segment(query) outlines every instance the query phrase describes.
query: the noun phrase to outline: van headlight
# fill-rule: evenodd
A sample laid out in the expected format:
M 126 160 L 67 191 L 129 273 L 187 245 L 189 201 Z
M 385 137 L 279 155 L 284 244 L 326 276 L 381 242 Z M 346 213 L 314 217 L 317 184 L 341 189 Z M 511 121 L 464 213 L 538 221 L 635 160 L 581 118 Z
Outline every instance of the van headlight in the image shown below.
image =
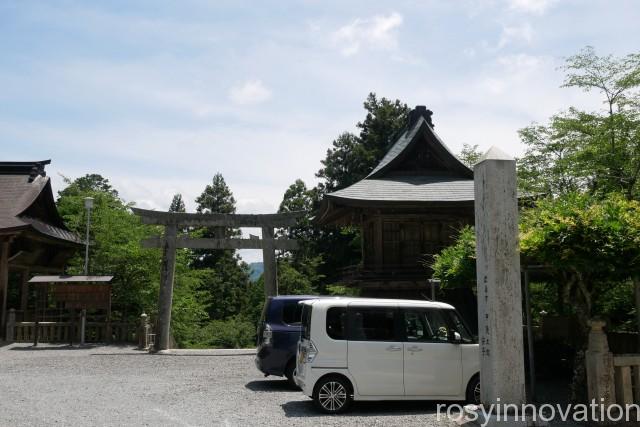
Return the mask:
M 308 363 L 313 362 L 316 357 L 318 353 L 318 349 L 317 348 L 312 341 L 309 341 L 309 346 L 306 353 L 306 360 Z

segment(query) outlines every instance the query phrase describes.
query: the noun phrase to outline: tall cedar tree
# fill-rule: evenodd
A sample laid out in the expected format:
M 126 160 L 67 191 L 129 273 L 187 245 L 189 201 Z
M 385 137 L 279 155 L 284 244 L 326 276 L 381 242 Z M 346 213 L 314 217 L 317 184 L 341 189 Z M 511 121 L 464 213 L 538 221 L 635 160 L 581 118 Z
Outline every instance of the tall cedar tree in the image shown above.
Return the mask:
M 232 214 L 236 213 L 236 202 L 230 189 L 226 183 L 222 174 L 216 173 L 212 180 L 212 184 L 208 185 L 202 193 L 196 200 L 197 206 L 196 211 L 201 214 L 215 213 Z M 194 255 L 193 266 L 196 268 L 214 268 L 223 257 L 234 257 L 235 250 L 194 250 Z M 197 237 L 208 238 L 227 238 L 240 235 L 239 230 L 223 227 L 203 227 L 193 232 Z
M 361 130 L 358 136 L 348 132 L 341 134 L 333 141 L 332 148 L 327 150 L 326 158 L 322 162 L 323 167 L 318 171 L 317 176 L 322 179 L 321 188 L 327 191 L 334 191 L 348 186 L 365 177 L 376 165 L 388 150 L 399 132 L 405 128 L 410 108 L 399 100 L 392 101 L 384 97 L 379 99 L 374 93 L 370 93 L 364 103 L 364 107 L 367 113 L 365 119 L 357 124 L 357 128 Z
M 182 196 L 179 192 L 173 196 L 173 198 L 169 208 L 169 212 L 182 213 L 186 212 L 186 209 L 184 201 Z
M 241 261 L 234 250 L 193 250 L 192 267 L 203 270 L 202 278 L 202 290 L 209 294 L 208 313 L 211 319 L 227 319 L 244 311 L 249 303 L 249 299 L 252 293 L 250 287 L 248 265 Z M 218 213 L 232 214 L 236 212 L 235 199 L 230 189 L 220 173 L 216 173 L 212 180 L 212 184 L 206 186 L 205 190 L 196 200 L 198 214 Z M 240 230 L 223 227 L 203 227 L 192 232 L 194 236 L 206 238 L 226 238 L 240 236 Z
M 364 120 L 356 125 L 360 131 L 358 135 L 348 132 L 341 133 L 333 142 L 331 148 L 327 150 L 326 157 L 322 162 L 323 167 L 318 171 L 317 176 L 321 181 L 317 187 L 308 189 L 302 180 L 298 180 L 287 189 L 279 210 L 281 212 L 303 209 L 308 211 L 309 215 L 302 219 L 297 227 L 287 231 L 289 236 L 302 240 L 302 249 L 293 254 L 293 267 L 300 271 L 306 271 L 313 276 L 310 281 L 314 284 L 319 282 L 332 283 L 339 279 L 339 268 L 355 264 L 360 261 L 360 236 L 356 227 L 334 228 L 330 227 L 322 228 L 311 225 L 312 212 L 317 209 L 324 194 L 346 187 L 365 177 L 382 158 L 401 130 L 405 128 L 410 108 L 399 100 L 392 101 L 386 98 L 378 98 L 374 93 L 370 93 L 364 103 L 366 114 Z

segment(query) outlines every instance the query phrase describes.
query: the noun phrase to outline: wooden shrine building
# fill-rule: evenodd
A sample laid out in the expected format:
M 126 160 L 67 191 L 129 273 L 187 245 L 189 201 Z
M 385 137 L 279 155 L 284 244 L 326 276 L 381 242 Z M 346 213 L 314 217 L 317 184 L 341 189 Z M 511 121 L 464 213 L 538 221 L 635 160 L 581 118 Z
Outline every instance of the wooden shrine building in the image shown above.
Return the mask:
M 362 296 L 423 298 L 431 295 L 428 282 L 432 272 L 424 264 L 432 261 L 431 256 L 452 243 L 461 227 L 474 222 L 474 188 L 473 171 L 454 156 L 434 131 L 431 111 L 418 105 L 410 114 L 406 127 L 377 166 L 362 180 L 346 188 L 328 194 L 324 197 L 315 221 L 321 225 L 358 225 L 362 233 L 362 258 L 360 264 L 344 270 L 343 282 L 360 287 Z
M 12 299 L 16 306 L 20 307 L 19 314 L 24 315 L 28 301 L 28 280 L 33 273 L 56 274 L 63 273 L 65 264 L 74 253 L 82 247 L 82 241 L 66 227 L 56 208 L 50 178 L 46 176 L 45 166 L 50 164 L 50 160 L 31 162 L 0 162 L 0 331 L 0 336 L 4 335 L 7 313 L 8 300 Z

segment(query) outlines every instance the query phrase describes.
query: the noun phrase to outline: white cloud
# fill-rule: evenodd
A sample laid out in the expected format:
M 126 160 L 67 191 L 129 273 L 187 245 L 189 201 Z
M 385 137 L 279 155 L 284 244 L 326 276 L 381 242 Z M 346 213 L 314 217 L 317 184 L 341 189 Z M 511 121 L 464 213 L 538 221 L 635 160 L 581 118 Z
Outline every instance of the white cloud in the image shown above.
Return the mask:
M 241 105 L 255 105 L 267 101 L 272 95 L 271 90 L 266 87 L 260 80 L 250 80 L 239 86 L 232 87 L 229 93 L 229 97 L 234 104 Z
M 507 26 L 503 27 L 502 33 L 497 47 L 500 49 L 512 43 L 523 42 L 527 44 L 530 44 L 533 38 L 534 33 L 532 27 L 528 22 L 524 24 L 519 26 Z
M 364 47 L 375 49 L 393 49 L 397 44 L 397 35 L 395 30 L 403 23 L 403 16 L 396 12 L 393 12 L 387 16 L 379 15 L 364 19 L 359 18 L 331 33 L 331 41 L 340 48 L 341 53 L 346 56 L 350 56 L 356 54 Z
M 539 15 L 544 14 L 544 12 L 554 4 L 558 0 L 508 0 L 509 6 L 510 9 L 528 13 L 538 14 Z

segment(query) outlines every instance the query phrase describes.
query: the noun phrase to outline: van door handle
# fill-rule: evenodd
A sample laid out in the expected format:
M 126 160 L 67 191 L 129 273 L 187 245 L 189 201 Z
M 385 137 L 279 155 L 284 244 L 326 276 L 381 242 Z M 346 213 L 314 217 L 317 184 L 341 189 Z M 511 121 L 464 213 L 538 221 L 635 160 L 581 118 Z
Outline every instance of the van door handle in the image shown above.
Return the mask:
M 422 351 L 422 348 L 416 346 L 412 346 L 407 349 L 408 351 L 415 352 Z
M 397 346 L 390 346 L 385 349 L 388 351 L 400 351 L 401 349 L 401 347 Z

